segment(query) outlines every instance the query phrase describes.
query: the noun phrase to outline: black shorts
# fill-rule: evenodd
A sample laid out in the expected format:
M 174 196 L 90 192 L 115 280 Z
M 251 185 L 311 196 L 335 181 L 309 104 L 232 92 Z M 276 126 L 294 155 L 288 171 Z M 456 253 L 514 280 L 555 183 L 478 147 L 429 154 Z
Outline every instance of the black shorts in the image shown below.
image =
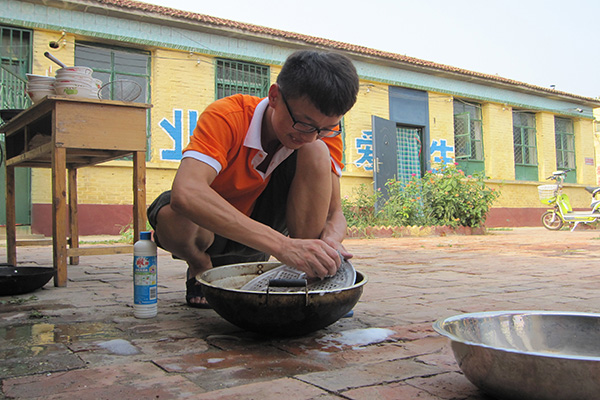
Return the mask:
M 275 169 L 267 186 L 256 202 L 251 218 L 268 226 L 285 235 L 288 234 L 286 219 L 286 210 L 288 194 L 296 169 L 296 151 Z M 270 255 L 249 247 L 240 243 L 215 234 L 214 241 L 207 251 L 214 267 L 218 266 L 239 263 L 267 261 Z M 154 230 L 154 239 L 157 245 L 162 248 L 159 238 L 156 233 L 157 219 L 157 214 L 162 207 L 170 203 L 171 191 L 166 191 L 157 197 L 147 210 L 148 221 Z

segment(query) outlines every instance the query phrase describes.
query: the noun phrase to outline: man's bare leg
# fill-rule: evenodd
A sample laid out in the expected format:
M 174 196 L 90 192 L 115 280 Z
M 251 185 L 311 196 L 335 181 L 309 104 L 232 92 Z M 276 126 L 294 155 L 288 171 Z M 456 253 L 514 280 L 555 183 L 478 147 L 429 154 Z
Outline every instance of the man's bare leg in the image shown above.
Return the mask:
M 200 227 L 188 219 L 172 210 L 169 204 L 160 209 L 157 215 L 156 231 L 162 247 L 173 254 L 173 255 L 186 261 L 189 268 L 189 277 L 193 277 L 213 267 L 209 256 L 206 252 L 214 240 L 214 234 Z M 199 304 L 206 304 L 206 299 L 199 297 L 195 297 L 188 300 L 192 303 Z
M 314 142 L 305 145 L 298 150 L 296 170 L 288 195 L 287 210 L 286 216 L 288 229 L 291 237 L 312 239 L 319 238 L 324 228 L 328 213 L 332 187 L 331 164 L 329 152 L 325 143 L 319 139 Z

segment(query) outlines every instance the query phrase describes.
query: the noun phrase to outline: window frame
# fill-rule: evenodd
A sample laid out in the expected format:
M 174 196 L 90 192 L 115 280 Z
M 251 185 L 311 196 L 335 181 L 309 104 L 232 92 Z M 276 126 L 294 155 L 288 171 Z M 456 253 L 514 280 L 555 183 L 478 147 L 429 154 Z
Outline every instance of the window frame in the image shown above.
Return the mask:
M 77 41 L 75 44 L 75 61 L 76 65 L 84 65 L 88 66 L 86 62 L 82 63 L 78 63 L 77 56 L 77 48 L 91 48 L 101 50 L 110 51 L 110 69 L 91 66 L 90 67 L 96 72 L 109 75 L 108 82 L 102 82 L 105 84 L 119 79 L 120 76 L 139 78 L 143 78 L 147 81 L 144 88 L 144 93 L 146 93 L 146 98 L 136 100 L 133 102 L 144 103 L 150 103 L 151 99 L 151 61 L 152 55 L 150 51 L 136 49 L 95 43 L 82 41 Z M 124 53 L 129 53 L 138 55 L 142 55 L 147 57 L 145 69 L 146 69 L 146 73 L 134 73 L 116 69 L 115 66 L 115 52 Z
M 263 98 L 267 96 L 270 85 L 270 66 L 237 60 L 219 58 L 215 58 L 215 100 L 237 94 L 247 94 Z M 229 70 L 229 74 L 225 73 Z
M 515 180 L 525 180 L 538 181 L 538 167 L 536 114 L 528 111 L 513 110 L 513 146 L 514 154 L 515 176 Z M 522 115 L 528 115 L 534 126 L 522 124 Z M 527 155 L 535 160 L 526 163 Z M 520 152 L 520 163 L 516 155 Z M 516 142 L 517 135 L 520 139 L 520 143 Z M 516 114 L 519 117 L 517 122 Z M 530 139 L 532 139 L 532 144 Z
M 458 164 L 459 168 L 468 174 L 485 170 L 484 164 L 485 152 L 484 154 L 483 131 L 482 108 L 480 104 L 474 103 L 469 103 L 459 99 L 454 99 L 453 104 L 453 108 L 454 150 L 455 160 Z M 458 149 L 462 142 L 465 144 L 466 151 L 460 155 Z M 463 132 L 459 132 L 457 122 L 463 119 Z
M 4 25 L 0 25 L 0 64 L 5 66 L 8 65 L 11 67 L 6 69 L 23 79 L 27 79 L 26 74 L 31 72 L 33 60 L 33 31 L 29 29 L 20 28 Z M 8 32 L 9 39 L 9 43 L 7 43 L 6 49 L 10 49 L 10 53 L 6 54 L 2 50 L 5 48 L 4 41 L 5 32 Z M 15 33 L 18 33 L 20 46 L 13 44 Z M 27 48 L 23 49 L 22 44 L 23 42 L 27 42 Z M 18 48 L 18 54 L 13 53 L 12 49 Z M 19 65 L 15 68 L 13 67 Z
M 33 61 L 33 30 L 4 25 L 0 25 L 0 108 L 5 109 L 25 109 L 32 105 L 31 100 L 26 93 L 27 73 L 31 72 Z M 17 49 L 16 53 L 13 49 Z
M 555 135 L 556 157 L 556 166 L 559 170 L 563 169 L 564 170 L 568 169 L 574 172 L 566 175 L 565 182 L 576 183 L 576 163 L 575 140 L 574 124 L 573 119 L 555 116 Z M 566 124 L 570 127 L 570 132 L 561 130 L 559 126 L 560 122 Z M 565 165 L 570 163 L 564 163 L 565 160 L 572 160 L 572 165 Z M 572 149 L 564 148 L 562 145 L 570 146 Z M 571 154 L 572 158 L 567 157 Z

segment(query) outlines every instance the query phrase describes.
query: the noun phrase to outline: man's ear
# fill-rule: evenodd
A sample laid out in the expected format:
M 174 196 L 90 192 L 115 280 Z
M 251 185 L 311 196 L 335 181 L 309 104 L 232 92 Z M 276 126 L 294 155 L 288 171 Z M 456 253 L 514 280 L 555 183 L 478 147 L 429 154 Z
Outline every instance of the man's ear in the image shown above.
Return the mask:
M 276 99 L 278 98 L 279 94 L 279 86 L 275 83 L 270 86 L 268 93 L 269 102 L 269 106 L 275 108 L 276 106 Z

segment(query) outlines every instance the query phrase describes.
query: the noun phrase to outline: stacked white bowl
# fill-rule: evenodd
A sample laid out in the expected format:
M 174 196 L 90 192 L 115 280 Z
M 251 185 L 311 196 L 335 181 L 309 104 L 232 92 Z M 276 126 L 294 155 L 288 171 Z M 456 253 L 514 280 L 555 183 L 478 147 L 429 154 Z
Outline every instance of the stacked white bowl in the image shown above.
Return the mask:
M 56 73 L 56 77 L 51 77 L 31 74 L 27 74 L 28 80 L 26 92 L 35 104 L 47 96 L 56 94 L 75 97 L 90 98 L 97 99 L 99 90 L 102 85 L 102 81 L 93 77 L 93 70 L 88 67 L 77 66 L 58 69 Z
M 90 67 L 77 66 L 58 69 L 56 73 L 56 79 L 54 83 L 56 94 L 76 97 L 91 98 L 98 98 L 98 90 L 102 84 L 100 80 L 96 79 L 92 76 L 93 71 Z
M 54 88 L 55 77 L 42 76 L 42 75 L 27 74 L 28 81 L 27 84 L 26 91 L 29 96 L 34 103 L 36 103 L 47 96 L 55 94 L 55 86 Z

